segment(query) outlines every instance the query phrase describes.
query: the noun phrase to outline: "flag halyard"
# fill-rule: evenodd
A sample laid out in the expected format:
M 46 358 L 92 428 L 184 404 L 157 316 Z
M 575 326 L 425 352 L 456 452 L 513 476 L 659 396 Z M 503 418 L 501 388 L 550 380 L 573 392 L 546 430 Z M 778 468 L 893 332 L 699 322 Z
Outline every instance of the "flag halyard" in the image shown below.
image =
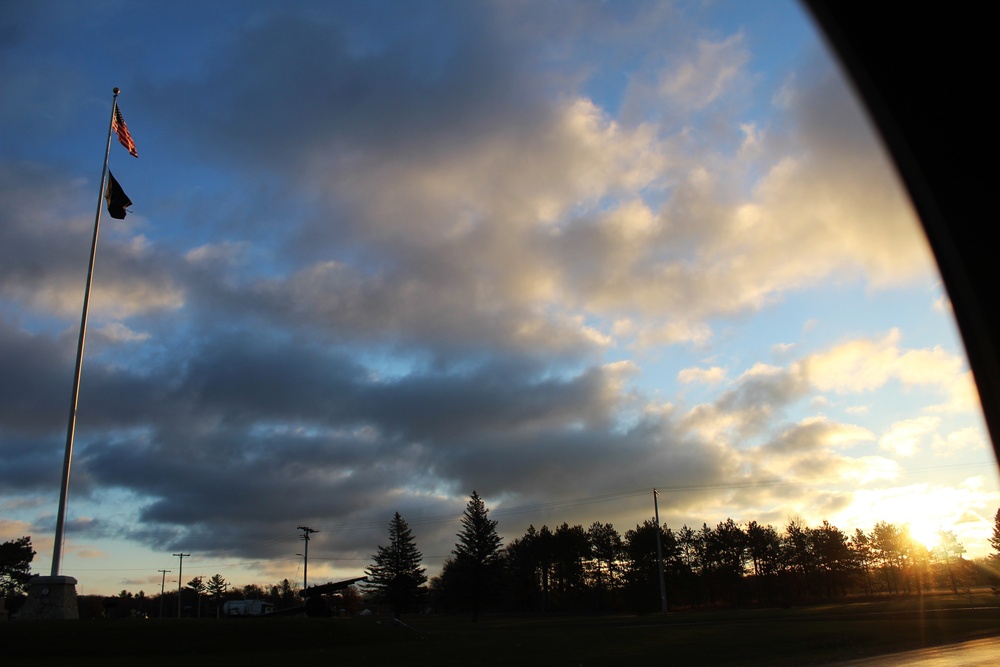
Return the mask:
M 120 111 L 116 103 L 112 124 L 113 130 L 117 133 L 119 142 L 124 146 L 133 157 L 138 157 L 136 147 L 129 130 Z

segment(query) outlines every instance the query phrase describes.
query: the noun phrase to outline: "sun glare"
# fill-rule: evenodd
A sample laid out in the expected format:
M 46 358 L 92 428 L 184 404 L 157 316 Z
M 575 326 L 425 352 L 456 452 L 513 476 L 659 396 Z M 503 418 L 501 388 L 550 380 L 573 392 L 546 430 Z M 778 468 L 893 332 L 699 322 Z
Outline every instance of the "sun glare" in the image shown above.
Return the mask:
M 918 484 L 891 490 L 859 491 L 852 510 L 857 519 L 853 522 L 848 519 L 845 525 L 853 523 L 860 527 L 871 521 L 886 521 L 900 528 L 906 527 L 912 539 L 930 549 L 936 548 L 940 542 L 939 532 L 943 530 L 955 531 L 958 520 L 971 506 L 978 505 L 974 484 L 969 482 L 957 488 Z

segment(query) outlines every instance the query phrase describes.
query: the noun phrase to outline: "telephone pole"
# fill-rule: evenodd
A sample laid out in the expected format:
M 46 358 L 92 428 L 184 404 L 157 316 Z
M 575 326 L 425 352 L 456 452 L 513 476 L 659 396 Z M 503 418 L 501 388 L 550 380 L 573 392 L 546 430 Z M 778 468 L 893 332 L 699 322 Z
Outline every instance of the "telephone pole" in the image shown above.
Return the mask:
M 665 583 L 664 572 L 662 548 L 662 542 L 657 499 L 659 494 L 654 487 L 653 491 L 654 503 L 654 510 L 656 533 L 656 540 L 661 604 L 661 612 L 667 613 L 668 607 Z
M 296 528 L 304 533 L 299 537 L 305 542 L 304 555 L 303 584 L 303 595 L 306 595 L 305 591 L 307 588 L 308 548 L 311 534 L 319 531 L 306 526 L 301 526 L 301 525 Z
M 159 616 L 162 620 L 163 616 L 163 604 L 165 584 L 165 574 L 172 571 L 168 570 L 163 570 L 157 570 L 162 573 L 161 584 L 161 588 L 160 607 Z
M 179 558 L 178 592 L 178 608 L 177 617 L 181 619 L 182 611 L 182 581 L 183 559 L 185 557 L 190 556 L 190 554 L 180 553 L 175 553 L 171 555 Z

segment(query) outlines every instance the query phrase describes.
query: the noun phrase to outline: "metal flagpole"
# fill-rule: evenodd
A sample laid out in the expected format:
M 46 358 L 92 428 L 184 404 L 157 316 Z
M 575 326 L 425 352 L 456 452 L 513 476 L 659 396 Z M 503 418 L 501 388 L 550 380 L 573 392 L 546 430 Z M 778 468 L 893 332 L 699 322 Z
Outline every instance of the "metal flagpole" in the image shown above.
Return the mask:
M 51 576 L 58 576 L 61 563 L 67 500 L 78 403 L 91 291 L 103 201 L 105 194 L 112 133 L 119 90 L 116 86 L 113 90 L 114 96 L 108 133 L 98 202 L 83 305 L 69 415 L 65 450 L 51 571 Z

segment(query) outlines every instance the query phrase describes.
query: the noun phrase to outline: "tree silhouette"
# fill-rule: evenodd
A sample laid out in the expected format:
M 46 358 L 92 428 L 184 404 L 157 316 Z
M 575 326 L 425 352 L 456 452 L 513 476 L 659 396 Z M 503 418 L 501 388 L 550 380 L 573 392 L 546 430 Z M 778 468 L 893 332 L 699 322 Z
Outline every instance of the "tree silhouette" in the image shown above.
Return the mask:
M 995 556 L 1000 557 L 1000 509 L 998 509 L 994 519 L 994 526 L 991 538 L 990 539 L 990 544 L 997 553 Z
M 570 526 L 565 522 L 553 532 L 553 582 L 558 596 L 557 603 L 561 608 L 570 608 L 577 605 L 582 598 L 585 585 L 585 563 L 591 559 L 592 554 L 590 542 L 587 533 L 581 525 Z
M 0 597 L 6 598 L 22 595 L 26 592 L 29 579 L 31 578 L 30 565 L 36 552 L 32 549 L 30 536 L 25 536 L 17 539 L 5 542 L 0 547 Z
M 461 520 L 461 531 L 456 535 L 459 539 L 453 551 L 454 558 L 446 561 L 442 575 L 442 582 L 446 596 L 472 612 L 472 620 L 476 621 L 483 606 L 489 602 L 495 594 L 501 572 L 502 558 L 502 541 L 497 532 L 497 522 L 488 518 L 488 510 L 477 492 L 473 491 Z
M 627 570 L 625 575 L 627 599 L 633 608 L 641 613 L 648 613 L 661 608 L 659 577 L 659 562 L 656 544 L 657 536 L 657 525 L 654 519 L 649 519 L 624 533 L 624 558 L 627 564 Z M 665 563 L 679 559 L 678 545 L 675 536 L 663 523 L 659 527 L 662 553 Z
M 938 530 L 938 534 L 940 542 L 938 547 L 934 551 L 935 556 L 942 561 L 951 587 L 954 594 L 958 594 L 958 583 L 955 572 L 955 567 L 959 566 L 962 559 L 962 554 L 966 551 L 964 547 L 958 540 L 953 531 Z
M 881 521 L 876 523 L 872 531 L 872 542 L 873 550 L 880 565 L 887 590 L 899 594 L 903 569 L 906 563 L 906 548 L 907 536 L 902 529 L 888 522 Z
M 377 601 L 391 605 L 395 619 L 400 618 L 401 614 L 409 608 L 423 596 L 426 581 L 425 568 L 421 567 L 422 554 L 416 547 L 413 533 L 405 521 L 397 511 L 389 524 L 389 546 L 378 546 L 377 552 L 372 556 L 373 562 L 366 572 L 368 577 L 367 588 L 374 591 Z
M 755 587 L 758 600 L 762 600 L 766 597 L 770 601 L 773 596 L 773 581 L 781 565 L 781 541 L 776 529 L 770 525 L 762 525 L 755 521 L 751 521 L 747 524 L 746 533 L 747 555 L 752 566 Z
M 215 600 L 217 615 L 219 618 L 221 607 L 221 597 L 225 593 L 229 586 L 225 579 L 219 574 L 214 574 L 209 580 L 206 586 L 206 590 Z
M 845 584 L 845 573 L 852 561 L 847 535 L 824 520 L 820 527 L 808 530 L 813 560 L 827 596 L 832 597 L 837 589 L 843 595 Z
M 245 584 L 240 591 L 244 599 L 253 600 L 265 600 L 267 597 L 267 593 L 259 584 Z
M 621 573 L 620 564 L 624 557 L 624 543 L 620 535 L 610 523 L 603 524 L 599 522 L 594 522 L 587 531 L 591 547 L 593 559 L 591 566 L 591 574 L 596 590 L 597 607 L 601 607 L 602 598 L 607 590 L 613 606 L 615 592 L 620 585 Z
M 863 590 L 866 595 L 872 594 L 873 590 L 871 573 L 874 561 L 874 554 L 871 537 L 865 534 L 863 530 L 856 528 L 854 536 L 850 539 L 849 546 L 852 553 L 852 560 L 855 566 L 860 571 L 864 587 Z
M 201 597 L 206 589 L 206 585 L 202 576 L 195 577 L 185 585 L 186 587 L 194 591 L 196 596 L 196 617 L 200 618 L 200 607 Z

